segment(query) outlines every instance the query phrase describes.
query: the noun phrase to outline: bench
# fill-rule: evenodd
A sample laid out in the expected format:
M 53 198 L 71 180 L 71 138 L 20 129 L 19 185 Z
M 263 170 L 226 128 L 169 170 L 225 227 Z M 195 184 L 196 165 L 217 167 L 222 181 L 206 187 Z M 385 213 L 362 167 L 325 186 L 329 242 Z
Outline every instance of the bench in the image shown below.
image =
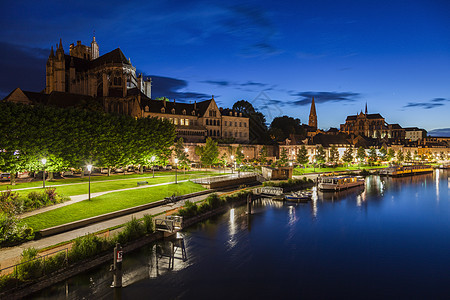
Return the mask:
M 182 197 L 173 195 L 172 196 L 166 197 L 164 199 L 166 204 L 169 203 L 174 203 L 182 199 Z
M 137 182 L 137 184 L 138 186 L 143 185 L 145 185 L 149 183 L 146 181 L 140 181 L 142 182 Z

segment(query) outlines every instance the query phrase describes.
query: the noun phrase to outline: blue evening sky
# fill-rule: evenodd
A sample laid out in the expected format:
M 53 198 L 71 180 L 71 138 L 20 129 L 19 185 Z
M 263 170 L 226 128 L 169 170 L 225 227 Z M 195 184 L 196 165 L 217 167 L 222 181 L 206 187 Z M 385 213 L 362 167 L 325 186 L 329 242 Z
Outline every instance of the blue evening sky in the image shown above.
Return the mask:
M 450 134 L 450 1 L 426 0 L 397 1 L 340 1 L 336 0 L 288 1 L 113 1 L 2 1 L 0 5 L 3 15 L 0 21 L 0 68 L 2 75 L 0 94 L 1 99 L 18 86 L 25 90 L 40 91 L 45 87 L 45 62 L 51 46 L 56 44 L 61 37 L 67 54 L 69 44 L 81 40 L 83 44 L 90 45 L 94 29 L 101 55 L 119 47 L 139 71 L 153 78 L 153 96 L 167 96 L 185 102 L 207 99 L 213 95 L 220 106 L 231 107 L 234 102 L 245 98 L 265 114 L 269 122 L 275 116 L 288 115 L 307 123 L 311 99 L 315 97 L 319 127 L 325 129 L 344 123 L 347 115 L 361 112 L 367 101 L 369 113 L 380 113 L 388 123 L 399 123 L 402 127 L 419 126 L 440 135 Z

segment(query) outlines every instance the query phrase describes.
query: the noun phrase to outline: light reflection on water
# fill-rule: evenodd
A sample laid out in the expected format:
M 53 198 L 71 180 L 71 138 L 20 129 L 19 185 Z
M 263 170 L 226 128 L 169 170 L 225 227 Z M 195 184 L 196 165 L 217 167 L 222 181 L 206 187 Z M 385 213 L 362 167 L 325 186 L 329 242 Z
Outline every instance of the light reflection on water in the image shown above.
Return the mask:
M 450 259 L 448 253 L 450 246 L 450 205 L 449 196 L 450 190 L 449 171 L 441 171 L 435 173 L 403 178 L 368 177 L 365 186 L 336 193 L 313 191 L 312 201 L 306 204 L 287 205 L 281 202 L 265 199 L 254 202 L 251 217 L 245 214 L 246 207 L 235 208 L 224 214 L 188 229 L 182 233 L 188 256 L 187 262 L 175 258 L 173 269 L 167 268 L 166 258 L 157 254 L 168 250 L 170 241 L 158 245 L 149 245 L 134 253 L 124 255 L 124 263 L 126 288 L 121 291 L 123 299 L 138 298 L 143 295 L 151 299 L 194 298 L 249 298 L 280 299 L 289 297 L 300 298 L 360 298 L 368 299 L 401 298 L 444 299 L 450 293 L 449 282 Z M 115 295 L 109 286 L 112 276 L 107 270 L 109 264 L 49 289 L 32 298 L 63 298 L 67 289 L 69 298 L 77 299 L 94 295 L 98 298 L 111 298 Z

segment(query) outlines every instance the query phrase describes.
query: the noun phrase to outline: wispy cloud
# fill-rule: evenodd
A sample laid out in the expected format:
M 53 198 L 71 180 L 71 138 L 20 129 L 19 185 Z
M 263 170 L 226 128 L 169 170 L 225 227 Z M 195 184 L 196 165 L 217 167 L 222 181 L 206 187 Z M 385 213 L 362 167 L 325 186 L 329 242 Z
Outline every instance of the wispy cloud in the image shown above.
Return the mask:
M 440 128 L 438 129 L 434 129 L 428 132 L 428 135 L 433 136 L 441 136 L 450 137 L 450 128 Z
M 312 92 L 314 91 L 298 92 L 291 91 L 288 93 L 292 96 L 297 97 L 299 99 L 291 103 L 302 106 L 310 104 L 313 97 L 314 97 L 316 103 L 337 102 L 355 102 L 360 97 L 360 93 L 350 92 Z
M 210 99 L 212 95 L 209 95 L 202 93 L 191 91 L 188 90 L 188 83 L 186 80 L 168 77 L 159 76 L 155 75 L 145 75 L 145 77 L 152 77 L 152 98 L 161 97 L 166 97 L 170 99 L 175 99 L 184 101 L 193 100 L 203 100 Z
M 206 81 L 201 81 L 201 83 L 205 83 L 217 86 L 218 87 L 230 87 L 240 89 L 247 88 L 247 89 L 255 87 L 256 88 L 263 88 L 270 89 L 274 87 L 272 87 L 268 88 L 268 84 L 263 83 L 259 82 L 250 81 L 242 82 L 236 82 L 225 80 L 204 80 Z M 254 90 L 249 90 L 252 91 Z
M 450 99 L 444 98 L 435 98 L 425 102 L 410 102 L 406 105 L 403 107 L 406 108 L 417 107 L 425 109 L 430 109 L 438 107 L 443 106 L 448 102 L 450 102 Z

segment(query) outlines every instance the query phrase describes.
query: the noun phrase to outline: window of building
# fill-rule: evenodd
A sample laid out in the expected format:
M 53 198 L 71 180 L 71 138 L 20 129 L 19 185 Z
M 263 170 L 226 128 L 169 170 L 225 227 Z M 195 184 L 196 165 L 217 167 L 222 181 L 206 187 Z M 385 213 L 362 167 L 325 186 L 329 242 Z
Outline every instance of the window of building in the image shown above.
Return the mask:
M 173 118 L 169 118 L 170 123 L 174 124 L 173 123 Z
M 195 115 L 195 111 L 193 110 L 191 114 L 194 115 Z
M 180 119 L 180 125 L 183 125 L 184 127 L 184 119 Z
M 210 120 L 206 119 L 206 125 L 209 125 L 209 121 Z
M 237 127 L 237 122 L 235 122 L 235 127 Z
M 182 114 L 185 115 L 186 115 L 186 111 L 187 110 L 183 109 Z
M 213 123 L 213 125 L 216 126 L 216 120 L 214 118 Z
M 224 121 L 224 126 L 227 126 L 227 121 Z
M 242 127 L 242 122 L 239 122 L 239 127 Z
M 220 126 L 220 122 L 221 121 L 217 120 L 217 126 Z
M 239 137 L 242 137 L 242 132 L 239 132 Z
M 172 108 L 171 113 L 174 114 L 175 114 L 175 110 L 176 109 Z
M 161 113 L 165 113 L 165 108 L 163 108 L 165 107 L 161 108 Z
M 189 126 L 189 119 L 185 119 L 185 126 Z
M 176 118 L 174 118 L 174 124 L 177 125 L 178 125 L 178 119 Z
M 247 128 L 246 124 L 247 126 L 246 122 L 243 123 L 245 128 L 246 126 Z
M 224 136 L 227 137 L 227 132 L 224 132 Z
M 147 104 L 145 107 L 145 111 L 148 112 L 149 110 L 149 106 Z
M 237 137 L 237 132 L 236 133 L 235 131 L 234 136 Z

